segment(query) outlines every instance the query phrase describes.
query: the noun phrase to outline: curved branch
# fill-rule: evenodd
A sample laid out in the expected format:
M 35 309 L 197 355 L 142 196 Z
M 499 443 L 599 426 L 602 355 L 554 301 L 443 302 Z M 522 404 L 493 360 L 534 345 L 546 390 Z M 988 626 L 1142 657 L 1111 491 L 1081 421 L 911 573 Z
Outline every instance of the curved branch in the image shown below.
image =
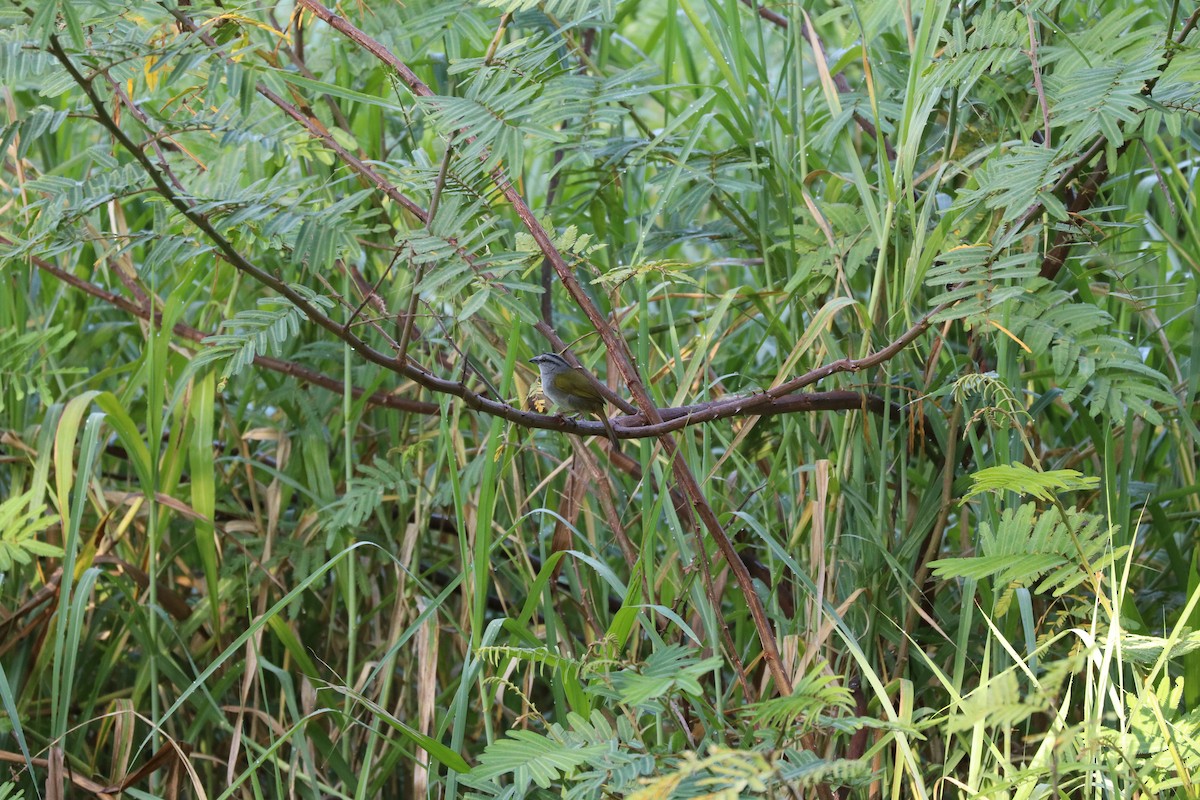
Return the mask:
M 332 334 L 367 360 L 410 379 L 430 390 L 459 397 L 472 408 L 514 420 L 528 416 L 505 403 L 492 400 L 474 392 L 461 383 L 440 378 L 414 362 L 391 357 L 373 347 L 346 327 L 326 315 L 292 287 L 263 268 L 251 262 L 220 233 L 206 214 L 195 210 L 193 204 L 179 195 L 141 149 L 128 136 L 107 111 L 91 80 L 82 75 L 65 51 L 56 34 L 49 37 L 49 50 L 60 62 L 80 87 L 96 112 L 98 121 L 144 170 L 160 194 L 184 217 L 204 233 L 231 265 L 288 300 L 306 315 L 308 319 Z
M 930 310 L 905 332 L 880 350 L 860 359 L 843 358 L 812 370 L 763 392 L 726 398 L 692 407 L 689 413 L 681 417 L 649 421 L 638 430 L 650 433 L 661 433 L 677 430 L 688 425 L 748 413 L 761 414 L 766 408 L 778 408 L 785 398 L 814 383 L 841 372 L 858 372 L 881 364 L 893 358 L 929 328 L 935 316 L 954 304 L 947 301 Z M 793 410 L 791 405 L 784 403 L 782 409 Z M 787 413 L 781 409 L 767 413 Z M 821 393 L 827 398 L 836 393 Z

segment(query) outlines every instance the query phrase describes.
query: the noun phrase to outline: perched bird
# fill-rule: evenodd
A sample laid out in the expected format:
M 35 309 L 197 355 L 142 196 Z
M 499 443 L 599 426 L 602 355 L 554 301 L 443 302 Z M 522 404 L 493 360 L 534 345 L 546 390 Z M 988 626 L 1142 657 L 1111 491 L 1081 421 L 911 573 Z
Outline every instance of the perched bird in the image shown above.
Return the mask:
M 615 449 L 619 449 L 619 443 L 610 422 L 605 414 L 605 400 L 581 370 L 573 367 L 557 353 L 544 353 L 530 359 L 530 363 L 537 364 L 540 370 L 543 394 L 558 407 L 569 412 L 594 414 L 600 419 Z

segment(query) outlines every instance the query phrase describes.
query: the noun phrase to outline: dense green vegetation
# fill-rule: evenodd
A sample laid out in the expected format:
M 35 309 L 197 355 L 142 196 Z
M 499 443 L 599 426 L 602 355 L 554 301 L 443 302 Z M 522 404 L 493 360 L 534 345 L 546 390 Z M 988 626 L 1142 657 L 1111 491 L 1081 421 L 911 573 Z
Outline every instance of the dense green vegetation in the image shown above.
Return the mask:
M 1188 5 L 1091 0 L 757 3 L 731 0 L 526 0 L 290 3 L 13 0 L 0 12 L 3 188 L 0 249 L 0 797 L 378 797 L 1152 798 L 1200 796 L 1200 452 L 1200 297 L 1200 34 Z M 547 410 L 530 357 L 561 351 L 603 380 L 622 449 L 611 449 L 600 422 Z

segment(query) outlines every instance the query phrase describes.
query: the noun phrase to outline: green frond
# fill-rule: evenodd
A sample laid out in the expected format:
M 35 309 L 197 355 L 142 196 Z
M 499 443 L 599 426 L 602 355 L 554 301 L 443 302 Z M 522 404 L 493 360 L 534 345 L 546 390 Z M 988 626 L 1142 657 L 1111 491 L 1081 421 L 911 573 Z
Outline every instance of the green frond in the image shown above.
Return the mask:
M 9 145 L 15 138 L 19 142 L 16 153 L 18 158 L 26 158 L 30 146 L 41 137 L 55 133 L 67 118 L 68 112 L 44 106 L 39 106 L 31 110 L 22 118 L 0 129 L 0 151 L 7 151 Z
M 0 31 L 0 76 L 4 85 L 15 91 L 42 87 L 45 81 L 51 78 L 60 79 L 61 70 L 56 59 L 48 53 L 35 47 L 26 38 L 19 36 L 18 29 L 3 27 Z
M 1007 302 L 1019 299 L 1023 300 L 1029 291 L 1027 284 L 1036 280 L 1040 264 L 1036 253 L 1021 252 L 1005 253 L 987 245 L 964 245 L 952 249 L 941 255 L 926 273 L 926 285 L 943 290 L 930 301 L 935 304 L 951 303 L 955 304 L 934 316 L 936 321 L 961 320 L 970 329 L 994 319 L 1003 318 L 999 309 Z
M 34 494 L 31 490 L 20 495 L 14 496 L 0 502 L 0 581 L 18 565 L 29 564 L 35 557 L 61 558 L 64 553 L 62 547 L 34 538 L 39 534 L 59 522 L 60 518 L 58 514 L 46 514 L 46 504 L 31 505 Z
M 1033 715 L 1046 711 L 1050 706 L 1052 698 L 1043 698 L 1031 693 L 1023 693 L 1014 667 L 997 675 L 962 699 L 948 719 L 948 728 L 956 732 L 968 731 L 979 725 L 987 727 L 1013 728 L 1021 725 Z
M 577 768 L 588 762 L 589 756 L 598 755 L 607 749 L 601 745 L 571 747 L 564 742 L 529 731 L 514 730 L 508 733 L 506 737 L 490 745 L 479 758 L 479 766 L 472 771 L 472 778 L 484 781 L 511 773 L 515 786 L 522 790 L 532 782 L 544 788 L 550 788 L 551 784 L 571 777 Z
M 28 208 L 34 215 L 32 222 L 19 235 L 23 241 L 8 252 L 9 256 L 22 256 L 33 252 L 53 255 L 68 249 L 87 237 L 80 229 L 80 223 L 89 218 L 110 202 L 140 194 L 148 188 L 150 181 L 138 164 L 126 163 L 118 166 L 114 163 L 110 168 L 91 170 L 86 177 L 77 179 L 55 174 L 45 174 L 26 182 L 24 188 L 31 198 Z M 43 245 L 50 245 L 44 250 L 38 249 Z
M 1033 144 L 1017 144 L 1006 152 L 985 162 L 973 175 L 977 187 L 959 193 L 953 209 L 973 209 L 979 206 L 993 210 L 1000 210 L 1003 221 L 1015 220 L 1037 201 L 1048 196 L 1048 191 L 1070 166 L 1070 151 Z M 1065 220 L 1065 213 L 1055 216 Z
M 426 4 L 413 4 L 405 9 L 404 25 L 386 30 L 387 40 L 396 42 L 399 47 L 410 52 L 417 58 L 430 58 L 438 67 L 438 71 L 444 73 L 447 67 L 446 54 L 458 54 L 472 51 L 474 47 L 483 48 L 494 34 L 498 16 L 494 11 L 480 9 L 479 4 L 471 0 L 442 0 Z
M 929 564 L 939 578 L 964 578 L 978 581 L 991 577 L 998 587 L 1005 587 L 995 609 L 996 615 L 1002 615 L 1007 609 L 1012 589 L 1020 586 L 1031 587 L 1037 592 L 1052 592 L 1055 597 L 1061 596 L 1123 556 L 1128 546 L 1111 547 L 1110 531 L 1100 516 L 1067 509 L 1061 514 L 1056 508 L 1040 512 L 1032 502 L 1005 509 L 996 527 L 985 521 L 980 521 L 978 551 L 982 555 L 935 560 Z M 1083 569 L 1086 562 L 1092 574 Z
M 1093 414 L 1123 415 L 1127 409 L 1156 424 L 1162 419 L 1158 406 L 1173 407 L 1178 403 L 1164 374 L 1145 363 L 1142 354 L 1131 343 L 1104 333 L 1111 328 L 1112 318 L 1102 307 L 1081 302 L 1037 276 L 1041 259 L 1036 252 L 1001 254 L 988 245 L 961 246 L 947 252 L 926 272 L 927 285 L 952 288 L 936 296 L 937 303 L 957 303 L 936 315 L 935 320 L 961 320 L 966 327 L 990 329 L 1019 341 L 1029 357 L 1050 366 L 1067 402 L 1084 395 Z
M 738 798 L 745 793 L 758 794 L 766 791 L 775 775 L 774 767 L 763 754 L 752 750 L 737 750 L 714 745 L 706 756 L 686 751 L 671 771 L 658 775 L 632 796 L 629 800 L 650 800 L 654 798 L 695 797 Z
M 1129 63 L 1100 65 L 1064 75 L 1056 73 L 1047 78 L 1046 87 L 1052 126 L 1065 133 L 1065 141 L 1054 143 L 1061 147 L 1078 148 L 1102 133 L 1113 146 L 1121 146 L 1127 137 L 1136 133 L 1141 112 L 1148 107 L 1141 93 L 1149 80 L 1158 74 L 1162 57 L 1157 47 Z
M 701 696 L 704 692 L 699 680 L 721 666 L 721 659 L 717 657 L 697 658 L 695 651 L 681 645 L 669 645 L 658 648 L 648 655 L 644 663 L 635 668 L 628 668 L 608 673 L 606 677 L 612 697 L 625 705 L 636 707 L 646 707 L 673 693 Z
M 540 667 L 548 667 L 554 671 L 562 671 L 577 675 L 583 664 L 577 660 L 568 657 L 544 647 L 536 648 L 527 648 L 507 646 L 499 646 L 481 647 L 477 652 L 479 657 L 496 667 L 500 667 L 505 661 L 516 660 L 535 664 Z
M 1184 676 L 1163 675 L 1156 685 L 1125 696 L 1129 712 L 1127 725 L 1116 727 L 1106 726 L 1102 732 L 1107 744 L 1122 755 L 1134 767 L 1147 789 L 1162 796 L 1182 791 L 1184 774 L 1200 775 L 1200 710 L 1190 709 L 1181 714 L 1172 713 L 1184 705 Z M 1171 723 L 1165 722 L 1170 714 Z
M 1151 10 L 1143 6 L 1125 6 L 1120 14 L 1088 14 L 1087 24 L 1072 32 L 1070 36 L 1057 37 L 1041 46 L 1039 53 L 1040 62 L 1053 68 L 1053 72 L 1064 75 L 1114 62 L 1134 63 L 1146 54 L 1153 45 L 1162 45 L 1156 34 L 1155 26 L 1144 24 Z
M 415 484 L 410 465 L 405 463 L 392 464 L 381 458 L 370 464 L 357 465 L 358 474 L 351 481 L 345 492 L 322 510 L 323 527 L 334 532 L 349 528 L 358 528 L 386 502 L 395 502 L 402 505 L 408 503 L 409 495 Z
M 969 32 L 962 17 L 953 19 L 951 30 L 947 32 L 943 52 L 933 68 L 934 77 L 941 84 L 967 91 L 986 73 L 1002 72 L 1027 58 L 1022 51 L 1028 47 L 1028 31 L 1025 11 L 1018 9 L 1004 9 L 988 6 L 971 19 L 973 26 Z
M 1098 335 L 1080 340 L 1077 378 L 1067 382 L 1063 397 L 1068 400 L 1078 395 L 1086 396 L 1089 410 L 1095 416 L 1106 415 L 1112 418 L 1120 418 L 1128 410 L 1154 424 L 1162 424 L 1163 418 L 1157 407 L 1161 405 L 1167 410 L 1179 407 L 1178 399 L 1169 391 L 1168 381 L 1162 373 L 1145 364 L 1141 353 L 1130 343 L 1114 336 Z M 1070 360 L 1067 356 L 1062 359 L 1064 364 Z M 1056 369 L 1060 362 L 1056 359 Z
M 58 365 L 59 355 L 68 349 L 75 337 L 75 331 L 64 331 L 62 325 L 55 325 L 43 330 L 34 330 L 16 335 L 8 331 L 0 338 L 0 385 L 9 391 L 0 391 L 0 412 L 4 412 L 7 392 L 18 401 L 30 395 L 40 394 L 44 405 L 49 405 L 55 394 L 51 384 L 56 378 L 81 375 L 87 370 L 82 368 Z
M 828 664 L 823 662 L 814 666 L 794 685 L 792 695 L 774 698 L 747 707 L 744 712 L 758 725 L 764 725 L 788 732 L 790 736 L 797 736 L 816 725 L 820 716 L 839 716 L 851 713 L 854 708 L 854 701 L 850 690 L 841 684 L 842 678 L 828 672 Z
M 1085 477 L 1074 469 L 1042 471 L 1033 469 L 1019 462 L 1014 462 L 1008 466 L 1002 465 L 982 469 L 972 475 L 972 486 L 962 499 L 963 504 L 982 492 L 1013 492 L 1025 495 L 1031 495 L 1043 501 L 1053 500 L 1059 492 L 1095 490 L 1099 483 L 1099 478 Z
M 469 785 L 479 789 L 503 776 L 511 776 L 512 785 L 521 795 L 533 784 L 546 789 L 555 783 L 573 783 L 575 776 L 584 772 L 583 767 L 606 771 L 611 766 L 627 766 L 636 758 L 622 755 L 618 732 L 597 709 L 586 719 L 575 713 L 567 714 L 566 725 L 552 724 L 545 735 L 526 730 L 510 730 L 504 738 L 490 744 L 479 757 L 478 764 L 464 780 Z
M 822 784 L 827 785 L 855 787 L 868 783 L 874 775 L 871 764 L 861 759 L 825 759 L 810 751 L 802 751 L 787 749 L 775 764 L 779 779 L 787 784 L 807 788 L 814 788 Z
M 239 312 L 221 323 L 220 329 L 233 331 L 229 333 L 219 333 L 205 338 L 203 343 L 211 346 L 194 358 L 189 368 L 197 371 L 211 364 L 228 359 L 228 363 L 222 373 L 222 380 L 235 376 L 247 368 L 258 354 L 278 356 L 284 352 L 286 345 L 300 333 L 302 323 L 307 320 L 306 315 L 289 300 L 281 297 L 259 298 L 256 309 Z M 290 287 L 303 295 L 308 302 L 326 309 L 334 307 L 332 301 L 300 285 Z

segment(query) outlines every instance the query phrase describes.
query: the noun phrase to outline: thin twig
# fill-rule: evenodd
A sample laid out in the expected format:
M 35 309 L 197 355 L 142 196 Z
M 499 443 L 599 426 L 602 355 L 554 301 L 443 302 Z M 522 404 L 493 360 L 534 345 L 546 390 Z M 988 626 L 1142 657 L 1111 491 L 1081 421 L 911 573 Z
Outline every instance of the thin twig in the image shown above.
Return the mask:
M 506 11 L 502 15 L 495 33 L 486 51 L 484 59 L 484 63 L 488 65 L 492 64 L 497 49 L 512 18 L 512 13 Z
M 407 351 L 420 297 L 420 284 L 423 278 L 426 264 L 422 262 L 417 265 L 413 277 L 408 306 L 397 351 L 397 357 L 403 363 L 407 358 Z M 431 228 L 436 216 L 453 152 L 452 144 L 447 142 L 436 180 L 429 208 L 426 224 L 427 230 Z
M 1051 148 L 1051 129 L 1048 106 L 1042 82 L 1037 53 L 1037 43 L 1036 32 L 1032 13 L 1027 13 L 1030 47 L 1027 54 L 1030 59 L 1034 85 L 1042 113 L 1044 126 L 1044 147 Z

